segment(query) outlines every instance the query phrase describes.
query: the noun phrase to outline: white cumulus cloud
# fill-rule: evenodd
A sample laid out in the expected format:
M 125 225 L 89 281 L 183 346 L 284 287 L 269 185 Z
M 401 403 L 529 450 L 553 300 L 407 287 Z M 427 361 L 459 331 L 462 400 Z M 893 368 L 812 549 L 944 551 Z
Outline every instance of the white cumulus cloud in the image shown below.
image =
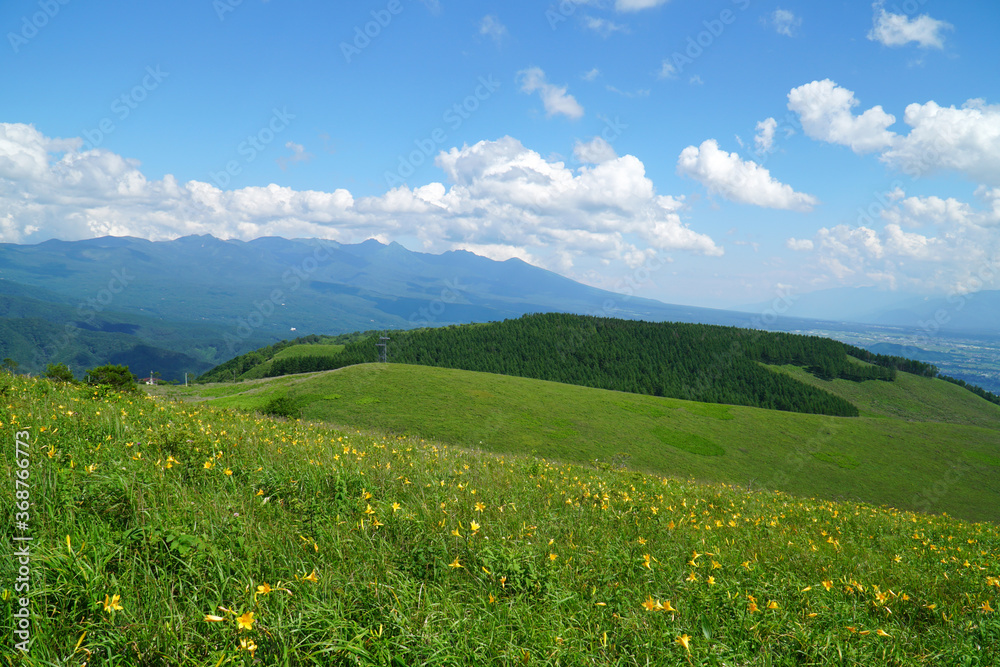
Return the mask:
M 587 142 L 583 142 L 578 140 L 574 146 L 574 157 L 580 162 L 584 163 L 597 164 L 618 158 L 616 151 L 603 137 L 597 136 Z
M 558 86 L 547 82 L 545 73 L 541 68 L 532 67 L 517 72 L 517 77 L 520 81 L 521 91 L 527 93 L 538 92 L 542 100 L 546 115 L 550 117 L 557 114 L 561 114 L 573 119 L 581 118 L 584 114 L 584 109 L 577 101 L 574 96 L 567 93 L 567 86 Z
M 791 11 L 778 8 L 768 17 L 770 23 L 778 33 L 789 37 L 794 36 L 796 29 L 802 24 L 802 19 L 798 17 Z
M 851 110 L 859 104 L 852 92 L 827 79 L 809 83 L 792 89 L 788 95 L 788 108 L 798 114 L 806 135 L 817 140 L 848 146 L 857 153 L 879 152 L 882 161 L 916 179 L 938 170 L 952 170 L 960 173 L 974 182 L 1000 186 L 1000 105 L 987 103 L 984 99 L 969 99 L 960 107 L 943 107 L 933 101 L 910 104 L 906 107 L 903 120 L 911 128 L 908 134 L 898 134 L 888 129 L 897 119 L 877 105 L 857 116 Z
M 666 4 L 670 0 L 615 0 L 615 9 L 619 11 L 630 12 L 653 8 Z
M 283 156 L 276 159 L 277 163 L 282 170 L 286 170 L 290 164 L 301 162 L 308 162 L 315 156 L 305 150 L 304 145 L 288 141 L 285 145 L 286 148 L 291 149 L 292 153 L 290 156 Z
M 721 150 L 714 138 L 703 142 L 699 147 L 689 146 L 681 152 L 677 166 L 678 173 L 692 178 L 703 184 L 710 193 L 720 195 L 729 200 L 763 207 L 801 211 L 809 211 L 819 202 L 814 196 L 794 191 L 791 187 L 774 179 L 767 169 L 752 161 L 744 161 L 736 154 Z
M 629 32 L 628 27 L 622 24 L 619 24 L 607 19 L 590 16 L 583 17 L 583 25 L 587 28 L 595 32 L 606 39 L 616 32 L 626 34 Z
M 756 149 L 758 153 L 767 153 L 771 152 L 773 145 L 774 134 L 777 127 L 777 122 L 772 116 L 756 124 L 756 134 L 754 140 Z
M 956 199 L 931 196 L 907 197 L 899 190 L 884 198 L 888 207 L 875 214 L 863 213 L 855 225 L 843 224 L 819 230 L 812 241 L 789 239 L 785 245 L 794 250 L 805 249 L 811 243 L 817 255 L 815 261 L 837 279 L 864 278 L 894 289 L 899 286 L 920 291 L 961 292 L 985 270 L 995 271 L 1000 261 L 1000 188 L 979 187 L 975 193 L 984 205 L 976 206 Z M 920 232 L 906 230 L 915 227 L 922 228 Z
M 943 49 L 944 43 L 943 32 L 953 29 L 952 25 L 944 21 L 935 19 L 925 14 L 920 15 L 915 18 L 911 18 L 904 14 L 897 14 L 886 11 L 883 0 L 873 4 L 874 13 L 873 26 L 867 36 L 869 40 L 876 41 L 886 46 L 895 47 L 915 42 L 921 47 Z
M 0 124 L 0 242 L 31 243 L 53 238 L 72 240 L 108 235 L 164 240 L 194 233 L 246 240 L 270 235 L 294 238 L 313 237 L 351 243 L 370 238 L 417 238 L 432 253 L 464 247 L 496 258 L 519 257 L 566 272 L 575 264 L 625 267 L 638 256 L 679 251 L 718 257 L 723 251 L 709 236 L 692 230 L 681 218 L 683 200 L 657 193 L 640 160 L 630 155 L 620 156 L 596 139 L 581 145 L 577 153 L 591 161 L 575 169 L 545 157 L 509 137 L 441 151 L 434 162 L 446 178 L 417 187 L 400 186 L 376 196 L 356 197 L 345 188 L 332 191 L 298 190 L 274 184 L 228 190 L 200 181 L 179 182 L 170 174 L 157 181 L 145 178 L 139 164 L 104 149 L 84 150 L 81 139 L 49 139 L 31 125 Z
M 891 146 L 896 134 L 886 129 L 895 122 L 895 117 L 883 111 L 882 106 L 875 106 L 856 117 L 851 110 L 859 104 L 852 92 L 827 79 L 806 84 L 793 89 L 788 93 L 788 108 L 799 115 L 805 133 L 812 138 L 847 146 L 857 153 L 871 152 Z
M 662 62 L 661 68 L 657 76 L 662 79 L 669 79 L 676 78 L 677 74 L 677 69 L 673 63 L 669 59 L 664 59 Z
M 481 35 L 489 36 L 498 45 L 502 44 L 503 40 L 508 36 L 508 31 L 505 25 L 504 25 L 495 14 L 490 14 L 483 17 L 480 22 L 479 31 Z
M 935 169 L 951 169 L 962 173 L 972 180 L 996 186 L 1000 184 L 1000 105 L 987 105 L 983 100 L 975 99 L 966 102 L 961 108 L 940 106 L 933 101 L 922 104 L 912 103 L 905 108 L 904 122 L 912 128 L 908 135 L 902 137 L 883 153 L 882 160 L 917 178 Z

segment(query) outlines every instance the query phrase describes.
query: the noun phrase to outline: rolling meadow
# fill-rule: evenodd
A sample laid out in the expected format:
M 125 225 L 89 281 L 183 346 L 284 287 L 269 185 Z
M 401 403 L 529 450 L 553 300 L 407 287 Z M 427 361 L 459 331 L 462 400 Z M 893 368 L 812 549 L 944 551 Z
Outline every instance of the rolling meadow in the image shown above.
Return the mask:
M 32 536 L 29 602 L 32 640 L 30 654 L 3 654 L 4 665 L 94 665 L 401 665 L 540 664 L 553 665 L 990 665 L 1000 659 L 1000 532 L 996 524 L 802 496 L 622 468 L 613 461 L 558 461 L 552 456 L 496 451 L 359 426 L 350 428 L 127 392 L 4 376 L 0 412 L 13 450 L 15 432 L 28 431 L 31 510 L 25 527 L 8 515 L 6 532 Z M 14 591 L 4 588 L 3 636 L 12 637 Z M 724 423 L 740 419 L 737 408 L 705 407 L 708 418 Z M 379 401 L 379 386 L 390 378 L 377 374 L 366 390 Z M 7 506 L 15 504 L 13 483 L 0 490 Z M 13 478 L 12 457 L 4 456 L 8 480 Z

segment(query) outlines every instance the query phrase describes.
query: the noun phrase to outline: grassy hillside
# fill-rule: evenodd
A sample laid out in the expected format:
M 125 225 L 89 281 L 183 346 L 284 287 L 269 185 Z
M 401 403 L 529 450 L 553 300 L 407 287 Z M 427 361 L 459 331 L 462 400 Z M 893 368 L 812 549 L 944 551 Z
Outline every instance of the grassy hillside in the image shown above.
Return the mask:
M 0 418 L 8 427 L 4 478 L 25 469 L 28 517 L 3 514 L 4 534 L 31 537 L 29 591 L 11 591 L 16 561 L 10 541 L 3 540 L 0 630 L 9 646 L 24 596 L 32 638 L 29 655 L 5 649 L 0 662 L 9 665 L 513 665 L 990 665 L 1000 660 L 1000 529 L 992 525 L 726 487 L 459 448 L 399 436 L 367 435 L 304 422 L 276 421 L 203 406 L 100 393 L 21 378 L 2 378 Z M 690 406 L 676 406 L 676 412 L 703 410 L 719 423 L 739 420 L 746 409 Z M 0 485 L 0 502 L 15 507 L 15 484 Z M 646 397 L 625 397 L 640 404 L 669 404 Z M 370 396 L 390 377 L 374 376 Z M 839 420 L 785 414 L 793 419 Z
M 826 338 L 699 324 L 652 322 L 547 312 L 499 322 L 393 332 L 387 356 L 395 362 L 486 372 L 641 394 L 825 415 L 858 416 L 857 407 L 840 397 L 763 366 L 760 362 L 790 364 L 806 368 L 817 377 L 860 381 L 872 379 L 892 381 L 898 369 L 933 374 L 931 366 L 906 359 L 883 357 Z M 349 342 L 340 354 L 303 363 L 274 360 L 267 372 L 269 376 L 334 369 L 376 360 L 380 334 L 374 334 Z M 251 367 L 270 357 L 264 349 L 229 363 L 233 372 Z M 225 380 L 222 366 L 198 379 L 203 382 Z M 850 355 L 859 354 L 873 363 L 858 364 Z
M 317 360 L 339 355 L 348 343 L 369 337 L 372 332 L 366 331 L 333 336 L 309 335 L 290 340 L 284 340 L 232 358 L 199 376 L 198 382 L 223 382 L 263 378 L 281 374 L 273 372 L 275 362 L 304 359 Z
M 799 380 L 833 392 L 850 401 L 859 408 L 862 416 L 877 416 L 910 420 L 978 425 L 996 429 L 1000 428 L 1000 407 L 988 402 L 966 389 L 944 380 L 919 377 L 906 373 L 899 373 L 893 383 L 855 383 L 838 380 L 830 381 L 819 379 L 800 368 L 789 366 L 771 367 L 786 373 Z
M 297 345 L 286 348 L 277 353 L 274 358 L 279 359 L 315 356 L 330 356 L 340 353 L 345 346 L 341 344 L 317 344 L 315 345 Z
M 330 344 L 317 343 L 313 344 L 293 344 L 287 347 L 280 348 L 272 357 L 255 365 L 238 376 L 240 380 L 264 378 L 273 375 L 272 371 L 275 367 L 275 363 L 284 360 L 310 359 L 331 357 L 340 353 L 344 349 L 344 344 Z
M 173 395 L 210 397 L 216 405 L 262 411 L 273 398 L 287 395 L 305 418 L 417 436 L 501 453 L 536 454 L 563 461 L 582 463 L 599 459 L 662 475 L 770 489 L 830 499 L 852 499 L 908 509 L 948 513 L 971 519 L 1000 521 L 1000 408 L 944 381 L 900 373 L 897 382 L 820 381 L 828 391 L 849 396 L 866 410 L 861 418 L 843 418 L 690 402 L 496 375 L 420 366 L 368 364 L 323 373 L 276 378 L 266 381 L 167 389 Z M 778 369 L 807 376 L 800 368 Z

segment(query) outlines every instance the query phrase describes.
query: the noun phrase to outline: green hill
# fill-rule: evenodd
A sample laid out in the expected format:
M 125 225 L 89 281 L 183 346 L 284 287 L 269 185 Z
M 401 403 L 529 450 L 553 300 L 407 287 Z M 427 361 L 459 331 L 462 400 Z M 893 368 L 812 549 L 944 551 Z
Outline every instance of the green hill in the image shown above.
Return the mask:
M 263 378 L 299 372 L 308 372 L 332 367 L 337 363 L 330 358 L 340 354 L 347 343 L 369 338 L 372 332 L 357 332 L 332 336 L 313 334 L 290 340 L 284 340 L 230 359 L 204 373 L 198 378 L 199 382 L 220 382 Z
M 214 405 L 261 411 L 282 396 L 303 418 L 415 436 L 500 453 L 533 454 L 567 462 L 586 463 L 597 459 L 660 475 L 786 491 L 797 495 L 857 500 L 907 509 L 948 513 L 974 520 L 1000 520 L 1000 490 L 995 483 L 1000 470 L 1000 408 L 946 381 L 899 373 L 895 382 L 819 380 L 797 367 L 776 368 L 862 406 L 861 418 L 845 418 L 692 402 L 491 374 L 400 364 L 365 364 L 329 372 L 231 384 L 169 389 L 170 395 L 209 398 Z
M 937 370 L 927 364 L 894 357 L 884 357 L 825 338 L 699 324 L 661 323 L 549 313 L 525 316 L 514 320 L 393 333 L 391 344 L 391 361 L 517 376 L 634 393 L 818 414 L 857 416 L 858 410 L 849 401 L 782 373 L 773 372 L 760 363 L 792 364 L 806 368 L 817 377 L 892 381 L 898 369 L 933 375 Z M 351 340 L 339 354 L 307 364 L 263 364 L 274 355 L 268 349 L 237 359 L 202 376 L 200 381 L 226 380 L 225 369 L 247 378 L 331 369 L 371 361 L 375 359 L 378 333 Z M 857 363 L 852 354 L 876 363 Z
M 254 379 L 303 372 L 308 372 L 314 368 L 329 365 L 332 358 L 340 353 L 344 349 L 344 344 L 333 344 L 316 343 L 312 344 L 294 344 L 280 349 L 270 359 L 254 366 L 246 372 L 239 374 L 239 379 Z M 221 379 L 225 375 L 217 372 Z
M 28 573 L 16 571 L 24 542 L 1 541 L 0 630 L 5 637 L 4 665 L 393 665 L 891 665 L 992 665 L 1000 661 L 1000 530 L 997 526 L 882 509 L 859 503 L 821 501 L 652 475 L 478 451 L 388 434 L 367 434 L 304 422 L 273 420 L 208 406 L 116 395 L 19 377 L 0 376 L 0 420 L 9 426 L 0 499 L 5 507 L 27 506 L 0 519 L 5 536 L 30 537 Z M 369 407 L 407 373 L 472 378 L 468 391 L 502 395 L 509 381 L 538 394 L 547 386 L 677 415 L 675 419 L 731 424 L 758 413 L 833 427 L 866 421 L 730 408 L 498 377 L 492 385 L 471 373 L 417 367 L 367 367 Z M 288 389 L 312 380 L 300 376 L 258 383 Z M 455 422 L 468 402 L 459 394 L 450 407 Z M 32 637 L 22 654 L 17 631 Z M 353 368 L 314 377 L 348 376 Z

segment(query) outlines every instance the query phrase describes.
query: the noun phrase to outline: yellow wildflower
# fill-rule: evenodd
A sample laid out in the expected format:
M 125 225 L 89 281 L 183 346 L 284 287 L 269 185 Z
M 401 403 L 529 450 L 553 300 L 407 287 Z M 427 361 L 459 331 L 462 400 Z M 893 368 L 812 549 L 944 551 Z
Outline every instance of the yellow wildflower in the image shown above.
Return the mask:
M 254 654 L 258 647 L 251 639 L 243 638 L 240 642 L 240 650 L 247 650 L 250 654 L 252 659 L 254 656 Z
M 116 593 L 113 597 L 105 596 L 105 599 L 102 604 L 105 612 L 112 612 L 124 610 L 120 603 L 120 595 Z
M 251 630 L 254 622 L 255 622 L 254 616 L 254 612 L 246 612 L 237 618 L 238 629 L 242 630 L 244 629 Z

